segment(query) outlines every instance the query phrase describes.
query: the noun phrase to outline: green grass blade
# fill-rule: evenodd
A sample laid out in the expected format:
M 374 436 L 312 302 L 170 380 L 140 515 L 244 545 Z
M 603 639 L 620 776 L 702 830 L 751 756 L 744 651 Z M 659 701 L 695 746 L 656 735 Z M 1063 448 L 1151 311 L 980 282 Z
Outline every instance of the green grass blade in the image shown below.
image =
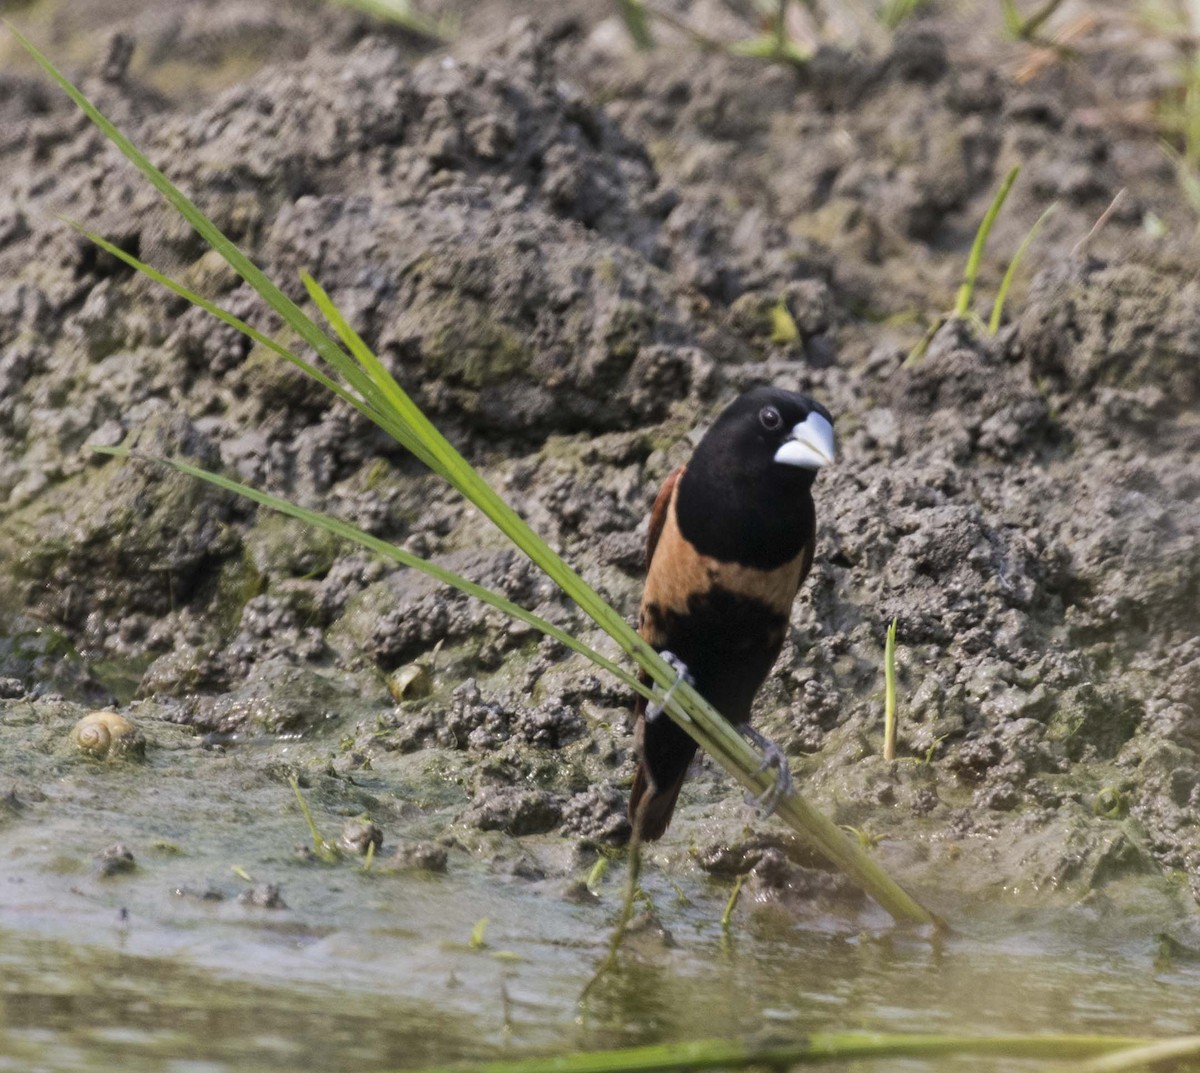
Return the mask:
M 1001 7 L 1006 29 L 1014 38 L 1020 38 L 1024 25 L 1022 18 L 1014 0 L 1001 0 Z
M 626 29 L 637 48 L 642 51 L 649 51 L 656 47 L 647 10 L 643 0 L 616 0 L 618 11 Z
M 949 319 L 947 315 L 941 314 L 931 322 L 922 336 L 909 352 L 901 366 L 903 368 L 910 368 L 919 362 L 924 356 L 937 334 L 945 325 Z
M 561 557 L 557 555 L 491 487 L 428 419 L 354 331 L 323 289 L 306 274 L 303 279 L 311 297 L 401 421 L 430 452 L 449 481 L 488 517 L 632 656 L 640 662 L 664 686 L 671 685 L 676 674 L 639 635 Z
M 720 926 L 724 932 L 729 932 L 732 922 L 733 914 L 737 906 L 745 879 L 745 872 L 738 875 L 726 904 L 720 920 Z
M 623 1073 L 673 1073 L 691 1070 L 763 1068 L 784 1070 L 791 1066 L 890 1058 L 934 1058 L 942 1056 L 987 1056 L 995 1058 L 1065 1060 L 1099 1056 L 1150 1043 L 1143 1039 L 1095 1036 L 978 1036 L 888 1033 L 822 1033 L 817 1031 L 794 1043 L 753 1044 L 735 1041 L 703 1040 L 571 1054 L 543 1059 L 518 1059 L 448 1067 L 428 1068 L 417 1073 Z
M 312 837 L 314 854 L 325 863 L 336 863 L 340 857 L 340 853 L 335 845 L 330 843 L 321 834 L 309 807 L 302 794 L 297 776 L 293 775 L 288 780 L 295 796 Z
M 897 730 L 896 721 L 896 696 L 895 651 L 897 619 L 893 618 L 886 633 L 885 650 L 885 714 L 884 759 L 890 761 L 895 759 Z
M 954 317 L 963 318 L 968 314 L 974 291 L 976 279 L 988 237 L 998 215 L 1020 171 L 1019 166 L 1015 166 L 1008 173 L 996 194 L 976 233 L 968 259 L 963 281 L 958 292 L 954 310 Z
M 1182 1068 L 1177 1064 L 1183 1059 L 1196 1059 L 1200 1054 L 1200 1035 L 1142 1043 L 1093 1059 L 1075 1068 L 1077 1073 L 1124 1073 L 1143 1070 L 1170 1062 L 1172 1068 Z
M 411 554 L 403 549 L 333 517 L 303 508 L 288 501 L 177 459 L 165 459 L 138 454 L 123 448 L 95 447 L 95 452 L 125 458 L 139 458 L 161 464 L 326 531 L 337 537 L 360 545 L 387 559 L 420 571 L 489 605 L 553 638 L 612 674 L 625 685 L 652 700 L 654 691 L 622 668 L 560 628 L 486 588 L 434 563 Z
M 1018 267 L 1032 242 L 1048 219 L 1057 209 L 1058 203 L 1054 202 L 1044 210 L 1024 237 L 1006 271 L 998 290 L 989 321 L 988 332 L 993 335 L 999 330 L 1005 301 Z
M 332 0 L 339 5 L 356 9 L 426 38 L 441 43 L 449 43 L 456 35 L 457 27 L 452 20 L 435 18 L 418 11 L 409 0 Z

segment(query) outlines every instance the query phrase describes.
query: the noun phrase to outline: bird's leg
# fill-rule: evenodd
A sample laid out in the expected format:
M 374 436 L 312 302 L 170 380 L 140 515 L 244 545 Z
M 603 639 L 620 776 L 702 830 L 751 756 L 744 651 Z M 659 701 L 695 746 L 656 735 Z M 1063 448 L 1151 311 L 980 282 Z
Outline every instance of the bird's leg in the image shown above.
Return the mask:
M 782 798 L 792 793 L 794 785 L 786 755 L 778 745 L 751 727 L 747 722 L 737 727 L 738 731 L 750 742 L 764 752 L 764 760 L 758 769 L 758 773 L 772 768 L 777 771 L 776 782 L 759 797 L 747 793 L 745 802 L 759 807 L 761 816 L 768 816 L 772 814 Z
M 659 653 L 660 657 L 676 671 L 676 678 L 662 697 L 660 702 L 652 704 L 647 708 L 645 717 L 647 722 L 652 722 L 661 716 L 673 692 L 681 682 L 685 681 L 690 685 L 694 685 L 694 680 L 685 663 L 672 653 L 665 650 Z

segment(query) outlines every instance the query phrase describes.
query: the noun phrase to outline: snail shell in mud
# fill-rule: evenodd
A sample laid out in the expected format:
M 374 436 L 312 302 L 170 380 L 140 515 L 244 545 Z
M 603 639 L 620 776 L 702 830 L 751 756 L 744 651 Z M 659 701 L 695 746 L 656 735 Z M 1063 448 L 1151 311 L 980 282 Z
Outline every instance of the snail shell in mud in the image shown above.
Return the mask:
M 407 700 L 417 699 L 429 696 L 433 690 L 433 681 L 428 668 L 420 664 L 413 663 L 398 669 L 388 676 L 386 682 L 390 694 L 397 703 Z
M 84 716 L 71 731 L 71 740 L 80 751 L 97 758 L 136 756 L 144 755 L 145 739 L 134 724 L 117 713 L 109 711 L 93 711 Z

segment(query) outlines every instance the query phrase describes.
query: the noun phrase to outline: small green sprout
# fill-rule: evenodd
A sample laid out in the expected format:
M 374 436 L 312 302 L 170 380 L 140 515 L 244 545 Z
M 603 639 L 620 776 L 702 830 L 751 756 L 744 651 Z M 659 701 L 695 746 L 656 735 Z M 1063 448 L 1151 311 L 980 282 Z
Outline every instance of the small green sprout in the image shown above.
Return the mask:
M 797 325 L 789 309 L 785 298 L 781 296 L 770 312 L 772 330 L 769 341 L 774 344 L 791 344 L 800 340 L 801 334 Z
M 1058 202 L 1053 202 L 1044 210 L 1024 237 L 1011 261 L 999 286 L 988 325 L 989 334 L 993 335 L 999 330 L 1005 301 L 1017 269 L 1029 247 L 1048 219 L 1058 209 Z
M 599 897 L 599 889 L 611 866 L 607 857 L 599 856 L 591 869 L 585 882 L 586 889 L 594 896 Z
M 1053 15 L 1061 5 L 1062 0 L 1048 0 L 1037 10 L 1026 18 L 1022 16 L 1014 0 L 1001 0 L 1002 12 L 1007 30 L 1016 39 L 1032 43 L 1039 41 L 1038 34 L 1042 27 Z
M 1014 166 L 1008 173 L 1001 184 L 978 229 L 969 254 L 963 280 L 957 294 L 953 316 L 959 319 L 967 319 L 970 315 L 970 309 L 979 268 L 988 238 L 998 216 L 1020 172 L 1019 166 Z
M 932 764 L 934 755 L 939 747 L 946 739 L 947 735 L 936 736 L 923 756 L 923 763 L 928 766 Z
M 730 929 L 731 925 L 732 916 L 738 902 L 745 879 L 745 874 L 739 874 L 736 879 L 735 883 L 721 918 L 721 926 L 723 931 L 727 933 Z
M 302 795 L 297 777 L 294 775 L 289 778 L 289 783 L 295 795 L 312 837 L 314 854 L 325 863 L 336 863 L 340 857 L 340 853 L 335 844 L 331 843 L 322 836 L 317 826 L 307 803 Z
M 879 844 L 884 836 L 871 833 L 864 829 L 849 825 L 840 825 L 842 829 L 856 838 L 860 846 L 865 850 L 870 850 Z
M 896 714 L 896 695 L 895 650 L 897 620 L 894 616 L 889 626 L 886 635 L 884 664 L 885 674 L 885 704 L 884 759 L 890 761 L 895 760 L 897 735 Z
M 468 941 L 468 945 L 471 949 L 480 950 L 486 948 L 486 932 L 489 922 L 489 918 L 485 917 L 479 919 L 473 927 Z
M 938 332 L 950 321 L 964 322 L 977 330 L 984 330 L 994 335 L 1000 326 L 1004 304 L 1017 269 L 1031 243 L 1057 206 L 1053 204 L 1045 210 L 1024 237 L 1008 266 L 997 293 L 987 325 L 972 308 L 979 268 L 990 233 L 1020 171 L 1020 166 L 1013 166 L 1001 184 L 976 232 L 953 309 L 934 318 L 923 336 L 912 349 L 904 363 L 904 367 L 911 367 L 923 357 Z

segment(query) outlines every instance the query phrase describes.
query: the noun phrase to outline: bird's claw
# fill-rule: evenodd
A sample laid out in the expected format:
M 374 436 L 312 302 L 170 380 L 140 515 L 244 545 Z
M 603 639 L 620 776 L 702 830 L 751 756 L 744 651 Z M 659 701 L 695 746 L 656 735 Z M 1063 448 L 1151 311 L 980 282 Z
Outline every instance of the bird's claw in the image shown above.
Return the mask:
M 771 815 L 783 798 L 792 794 L 794 790 L 794 784 L 786 755 L 778 745 L 748 725 L 744 725 L 738 728 L 743 736 L 757 747 L 763 750 L 764 760 L 755 773 L 760 774 L 769 769 L 773 769 L 777 772 L 775 782 L 761 796 L 746 793 L 746 803 L 758 808 L 761 816 L 765 817 Z
M 669 651 L 664 650 L 658 654 L 664 661 L 676 671 L 676 677 L 674 681 L 662 696 L 661 701 L 650 705 L 646 711 L 646 721 L 653 721 L 661 716 L 673 692 L 682 681 L 694 686 L 694 680 L 685 663 Z

